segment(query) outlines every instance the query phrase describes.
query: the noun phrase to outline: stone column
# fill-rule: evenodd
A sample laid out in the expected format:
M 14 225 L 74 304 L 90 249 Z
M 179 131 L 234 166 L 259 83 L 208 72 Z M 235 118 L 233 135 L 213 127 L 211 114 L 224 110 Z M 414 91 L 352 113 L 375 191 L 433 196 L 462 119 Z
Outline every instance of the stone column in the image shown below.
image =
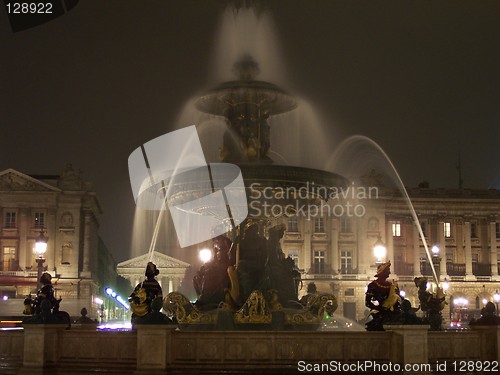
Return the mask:
M 310 271 L 311 267 L 312 254 L 311 243 L 311 228 L 312 222 L 313 221 L 304 219 L 302 222 L 303 222 L 303 236 L 304 240 L 303 249 L 304 251 L 303 256 L 304 264 L 304 268 L 307 274 Z
M 438 220 L 438 229 L 437 227 L 438 237 L 440 262 L 440 275 L 438 275 L 438 276 L 440 280 L 444 280 L 445 277 L 449 277 L 447 276 L 446 263 L 446 240 L 444 230 L 444 219 L 445 218 L 441 217 Z
M 173 286 L 173 281 L 170 277 L 169 279 L 168 286 L 168 293 L 170 293 L 174 291 Z
M 498 260 L 497 249 L 496 228 L 496 224 L 495 217 L 491 218 L 489 222 L 490 252 L 490 262 L 492 278 L 496 280 L 498 279 Z
M 339 261 L 339 257 L 340 257 L 338 245 L 339 233 L 339 222 L 338 218 L 333 218 L 331 221 L 331 225 L 330 248 L 330 262 L 333 273 L 336 274 L 338 273 L 340 268 Z
M 430 327 L 429 325 L 384 325 L 385 330 L 391 333 L 390 348 L 390 360 L 392 363 L 405 364 L 421 364 L 428 363 L 428 331 Z
M 19 267 L 25 270 L 27 266 L 31 265 L 31 256 L 27 257 L 28 253 L 32 254 L 34 249 L 28 249 L 27 239 L 28 231 L 28 213 L 26 208 L 20 208 L 20 220 L 19 231 L 20 241 L 19 245 L 18 254 Z
M 397 276 L 395 272 L 394 253 L 393 237 L 392 226 L 394 222 L 394 220 L 390 219 L 386 220 L 386 242 L 387 254 L 386 259 L 390 261 L 392 266 L 391 269 L 391 274 L 390 278 L 397 278 Z
M 56 250 L 56 209 L 48 209 L 47 226 L 46 231 L 47 229 L 47 234 L 48 239 L 47 246 L 47 252 L 45 256 L 49 272 L 55 270 Z
M 91 276 L 90 269 L 89 264 L 90 266 L 90 247 L 91 243 L 90 239 L 91 225 L 91 214 L 87 210 L 84 214 L 84 219 L 83 242 L 84 240 L 83 247 L 83 265 L 82 269 L 81 276 L 90 278 Z
M 464 240 L 465 262 L 465 281 L 474 281 L 477 279 L 473 273 L 472 266 L 472 258 L 471 235 L 471 225 L 470 218 L 465 217 L 464 222 Z
M 59 337 L 62 332 L 67 326 L 64 324 L 24 324 L 24 343 L 23 364 L 18 373 L 20 375 L 30 375 L 55 373 L 55 369 L 59 358 Z
M 414 253 L 413 260 L 414 276 L 418 276 L 421 275 L 420 264 L 420 242 L 419 233 L 417 228 L 415 224 L 413 227 L 413 255 Z

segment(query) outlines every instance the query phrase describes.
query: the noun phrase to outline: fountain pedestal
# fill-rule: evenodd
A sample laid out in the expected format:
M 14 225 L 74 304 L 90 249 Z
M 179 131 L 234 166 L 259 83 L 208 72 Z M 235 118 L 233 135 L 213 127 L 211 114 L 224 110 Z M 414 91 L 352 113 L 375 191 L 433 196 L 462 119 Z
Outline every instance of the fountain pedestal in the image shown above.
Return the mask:
M 51 373 L 51 370 L 55 368 L 59 359 L 59 339 L 64 330 L 67 328 L 67 324 L 26 324 L 24 327 L 24 340 L 28 345 L 24 344 L 23 364 L 18 373 L 21 375 L 29 375 L 46 374 Z

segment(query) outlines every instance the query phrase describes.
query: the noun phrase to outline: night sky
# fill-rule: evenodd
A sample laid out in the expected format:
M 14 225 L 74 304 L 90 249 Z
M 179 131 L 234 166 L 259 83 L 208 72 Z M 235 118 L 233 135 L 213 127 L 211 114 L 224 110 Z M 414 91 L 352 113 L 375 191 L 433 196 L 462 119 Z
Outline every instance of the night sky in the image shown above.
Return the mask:
M 325 123 L 322 130 L 332 151 L 346 137 L 356 134 L 368 136 L 380 144 L 392 159 L 407 186 L 415 186 L 426 179 L 432 187 L 458 187 L 457 161 L 460 150 L 464 188 L 500 188 L 500 120 L 499 91 L 500 1 L 391 1 L 277 0 L 261 2 L 274 19 L 275 37 L 279 47 L 276 52 L 286 70 L 280 71 L 279 84 L 311 103 Z M 134 211 L 134 202 L 129 181 L 127 160 L 130 153 L 141 144 L 174 129 L 187 100 L 214 84 L 214 56 L 224 2 L 215 0 L 198 1 L 106 0 L 81 0 L 77 6 L 65 15 L 45 24 L 16 33 L 12 32 L 4 9 L 0 9 L 0 169 L 13 168 L 27 174 L 59 174 L 68 162 L 79 168 L 98 194 L 103 210 L 100 234 L 118 262 L 128 258 Z

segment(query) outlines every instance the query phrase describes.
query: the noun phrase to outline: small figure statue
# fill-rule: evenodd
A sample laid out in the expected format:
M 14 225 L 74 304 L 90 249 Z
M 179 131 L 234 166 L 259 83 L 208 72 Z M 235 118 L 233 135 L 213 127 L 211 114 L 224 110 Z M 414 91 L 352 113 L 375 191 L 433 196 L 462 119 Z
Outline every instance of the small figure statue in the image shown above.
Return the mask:
M 259 232 L 259 226 L 255 223 L 248 223 L 246 227 L 243 237 L 240 241 L 239 246 L 239 261 L 237 267 L 238 277 L 240 289 L 240 304 L 244 303 L 253 291 L 257 290 L 266 291 L 270 289 L 270 283 L 266 275 L 265 268 L 267 257 L 267 241 Z
M 416 312 L 420 309 L 418 308 L 413 308 L 410 301 L 406 299 L 404 299 L 401 304 L 401 311 L 402 313 L 400 319 L 398 323 L 410 325 L 426 324 L 425 323 L 421 318 L 417 317 Z
M 384 331 L 383 325 L 394 321 L 399 318 L 400 312 L 401 297 L 399 294 L 399 289 L 396 282 L 391 282 L 387 280 L 390 274 L 390 268 L 391 264 L 389 260 L 388 262 L 381 264 L 377 267 L 377 274 L 374 276 L 378 279 L 373 281 L 368 285 L 365 300 L 365 305 L 371 309 L 371 314 L 372 320 L 365 324 L 368 331 Z
M 48 300 L 51 305 L 51 310 L 57 304 L 57 300 L 56 300 L 53 286 L 51 281 L 52 277 L 49 273 L 45 272 L 40 276 L 40 282 L 42 285 L 41 289 L 37 292 L 37 296 L 34 302 L 34 313 L 37 314 L 41 313 L 41 304 L 44 299 Z
M 51 281 L 52 277 L 49 273 L 45 272 L 40 276 L 40 282 L 42 285 L 41 289 L 37 291 L 37 295 L 34 300 L 29 295 L 24 301 L 24 308 L 23 315 L 32 315 L 34 316 L 26 321 L 29 323 L 64 323 L 68 325 L 67 329 L 70 329 L 71 325 L 71 320 L 69 315 L 67 312 L 58 310 L 62 299 L 55 299 L 55 292 Z
M 145 273 L 146 280 L 136 286 L 133 292 L 128 299 L 133 313 L 132 316 L 132 323 L 136 322 L 138 319 L 143 317 L 152 311 L 151 306 L 152 301 L 157 297 L 163 298 L 162 295 L 162 289 L 155 277 L 159 274 L 159 271 L 154 263 L 148 262 Z
M 80 310 L 81 315 L 76 321 L 76 323 L 83 324 L 96 324 L 97 322 L 88 317 L 87 316 L 88 312 L 86 308 L 85 307 Z
M 484 308 L 484 311 L 479 319 L 471 321 L 468 326 L 487 325 L 500 325 L 500 317 L 497 316 L 495 306 L 492 301 L 488 302 Z
M 314 282 L 310 282 L 307 286 L 307 294 L 302 297 L 299 302 L 304 306 L 307 306 L 311 301 L 314 298 L 318 295 L 316 284 Z
M 211 307 L 217 307 L 220 302 L 224 301 L 224 292 L 226 288 L 229 288 L 230 282 L 228 272 L 229 262 L 228 248 L 224 246 L 220 246 L 221 242 L 218 241 L 214 241 L 214 249 L 215 255 L 213 259 L 202 266 L 193 278 L 193 282 L 198 298 L 196 302 L 197 307 L 204 309 Z
M 424 320 L 431 326 L 431 330 L 437 331 L 442 329 L 442 324 L 443 320 L 441 312 L 443 310 L 446 303 L 444 293 L 441 288 L 438 288 L 436 295 L 431 293 L 426 290 L 427 286 L 427 277 L 418 277 L 414 279 L 415 284 L 418 288 L 418 295 L 420 303 L 420 308 L 425 314 Z

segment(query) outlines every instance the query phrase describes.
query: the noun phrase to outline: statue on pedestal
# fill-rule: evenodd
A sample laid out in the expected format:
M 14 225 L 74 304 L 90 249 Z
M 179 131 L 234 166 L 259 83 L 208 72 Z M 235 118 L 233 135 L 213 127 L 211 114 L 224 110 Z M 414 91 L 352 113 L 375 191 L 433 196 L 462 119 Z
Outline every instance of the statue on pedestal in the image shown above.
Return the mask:
M 24 301 L 24 308 L 23 315 L 33 315 L 32 318 L 26 320 L 26 323 L 33 323 L 48 324 L 52 323 L 59 324 L 68 324 L 68 330 L 71 326 L 71 320 L 69 315 L 67 312 L 58 310 L 62 299 L 56 299 L 54 288 L 51 281 L 52 277 L 49 273 L 45 272 L 40 276 L 40 282 L 43 286 L 37 292 L 35 299 L 32 299 L 29 295 Z
M 418 288 L 418 295 L 420 303 L 420 308 L 425 314 L 424 320 L 431 326 L 431 330 L 442 330 L 442 324 L 443 320 L 441 312 L 443 310 L 446 303 L 444 293 L 440 287 L 435 295 L 431 293 L 426 290 L 427 286 L 427 277 L 418 277 L 414 279 L 415 284 Z
M 132 322 L 134 323 L 148 314 L 152 311 L 151 304 L 155 298 L 159 297 L 162 298 L 162 289 L 155 277 L 159 274 L 159 271 L 154 263 L 148 262 L 145 273 L 146 280 L 136 286 L 133 292 L 128 298 L 132 312 Z
M 391 282 L 387 280 L 390 274 L 390 268 L 391 264 L 390 261 L 380 264 L 377 268 L 376 280 L 373 281 L 368 285 L 365 300 L 365 305 L 372 310 L 370 314 L 372 318 L 366 325 L 366 329 L 369 331 L 384 331 L 383 325 L 393 322 L 399 319 L 401 313 L 400 308 L 401 302 L 402 302 L 398 286 L 396 282 Z

